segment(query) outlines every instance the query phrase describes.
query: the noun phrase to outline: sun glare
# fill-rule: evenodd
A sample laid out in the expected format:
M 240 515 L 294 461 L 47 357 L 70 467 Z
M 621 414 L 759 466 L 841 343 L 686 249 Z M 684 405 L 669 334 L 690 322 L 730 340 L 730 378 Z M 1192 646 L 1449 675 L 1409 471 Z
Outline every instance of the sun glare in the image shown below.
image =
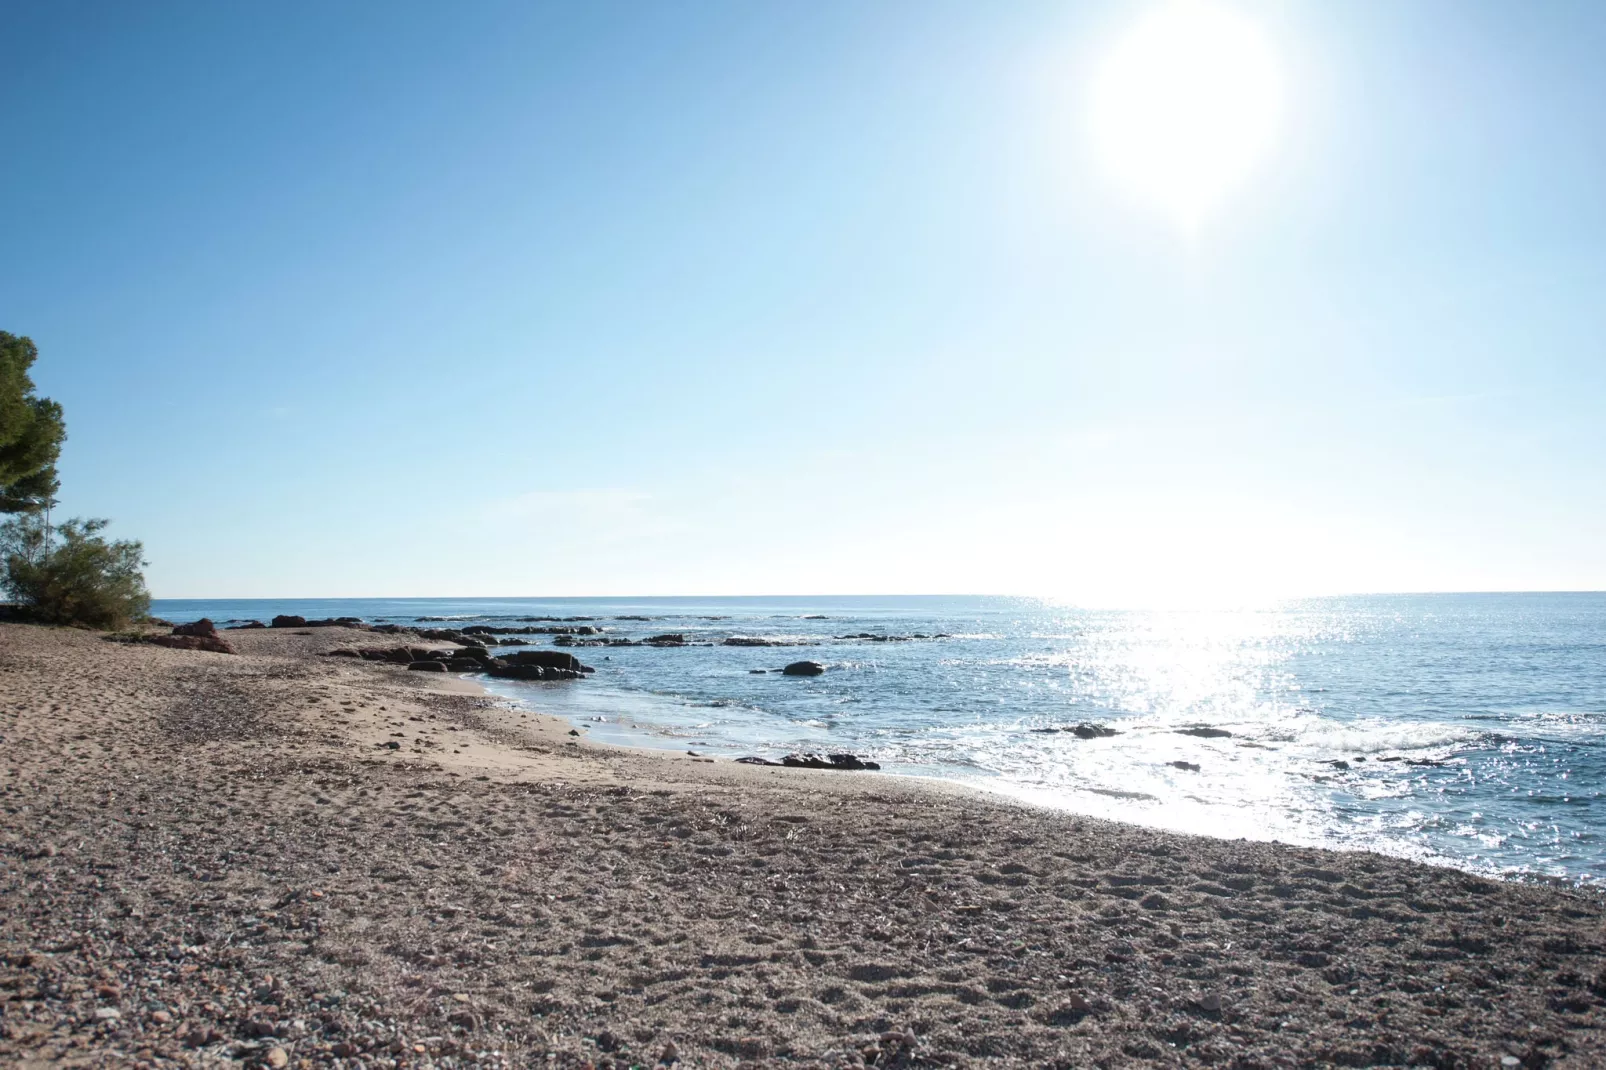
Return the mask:
M 1097 72 L 1092 95 L 1093 136 L 1099 162 L 1119 186 L 1168 215 L 1185 230 L 1194 230 L 1248 175 L 1275 135 L 1282 113 L 1282 76 L 1270 42 L 1255 23 L 1242 14 L 1205 0 L 1172 0 L 1137 23 L 1115 46 Z

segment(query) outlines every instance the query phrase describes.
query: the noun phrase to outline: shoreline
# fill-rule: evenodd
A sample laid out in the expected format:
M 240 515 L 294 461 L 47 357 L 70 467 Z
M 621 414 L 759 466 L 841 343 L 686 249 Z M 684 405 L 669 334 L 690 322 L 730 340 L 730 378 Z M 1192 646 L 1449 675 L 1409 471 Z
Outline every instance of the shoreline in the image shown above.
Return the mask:
M 473 681 L 318 655 L 365 633 L 228 632 L 236 656 L 104 642 L 94 634 L 0 624 L 0 776 L 7 819 L 0 846 L 0 1062 L 209 1066 L 222 1059 L 268 1066 L 652 1065 L 668 1054 L 688 1065 L 1239 1065 L 1594 1066 L 1606 1061 L 1606 906 L 1585 889 L 1497 881 L 1375 854 L 1195 837 L 1039 808 L 946 780 L 745 766 L 583 740 L 559 717 L 492 705 Z

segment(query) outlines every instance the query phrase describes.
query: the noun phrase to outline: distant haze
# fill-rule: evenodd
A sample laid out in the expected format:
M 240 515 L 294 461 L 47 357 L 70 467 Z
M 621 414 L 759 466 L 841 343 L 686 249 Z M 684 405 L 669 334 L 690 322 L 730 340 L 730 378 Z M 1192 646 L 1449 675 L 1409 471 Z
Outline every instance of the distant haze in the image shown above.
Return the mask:
M 979 592 L 1042 595 L 1090 605 L 1238 602 L 1317 592 L 1606 589 L 1606 66 L 1606 4 L 1229 3 L 1274 50 L 1282 82 L 1278 130 L 1232 193 L 1186 233 L 1111 183 L 1095 159 L 1088 96 L 1099 63 L 1150 5 L 1123 2 L 706 4 L 71 4 L 25 0 L 0 7 L 0 136 L 10 164 L 0 171 L 0 326 L 39 344 L 38 387 L 67 409 L 61 515 L 103 515 L 146 545 L 159 597 Z

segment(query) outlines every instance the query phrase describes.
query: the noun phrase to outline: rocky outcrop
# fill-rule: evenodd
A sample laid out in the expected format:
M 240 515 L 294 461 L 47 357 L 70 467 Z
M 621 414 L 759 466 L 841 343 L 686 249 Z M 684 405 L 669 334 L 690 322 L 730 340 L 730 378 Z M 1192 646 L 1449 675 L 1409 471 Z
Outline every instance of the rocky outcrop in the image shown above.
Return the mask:
M 226 654 L 233 654 L 234 650 L 228 643 L 214 633 L 210 635 L 198 635 L 186 634 L 149 636 L 143 641 L 156 645 L 179 649 L 212 652 Z
M 446 672 L 448 667 L 446 662 L 441 661 L 431 660 L 413 661 L 407 666 L 410 671 Z
M 872 771 L 881 769 L 875 761 L 864 760 L 848 753 L 839 753 L 824 755 L 810 754 L 790 754 L 781 759 L 781 764 L 786 767 L 851 771 L 860 770 Z
M 235 623 L 226 626 L 225 630 L 242 630 L 263 629 L 267 627 L 263 622 L 256 620 L 249 620 Z
M 190 636 L 205 637 L 217 635 L 217 629 L 213 621 L 204 617 L 192 623 L 175 625 L 172 630 L 172 634 L 176 636 Z
M 685 635 L 681 633 L 668 633 L 645 638 L 641 641 L 642 645 L 662 647 L 671 646 L 687 646 L 687 640 Z
M 523 666 L 535 666 L 561 669 L 581 673 L 591 673 L 593 669 L 584 665 L 573 655 L 561 651 L 547 650 L 531 650 L 511 653 L 495 660 L 502 662 L 510 667 Z
M 298 615 L 278 615 L 273 618 L 270 627 L 277 628 L 329 627 L 344 627 L 368 630 L 368 626 L 364 624 L 360 618 L 351 617 L 328 618 L 311 620 Z
M 818 662 L 810 661 L 800 661 L 786 665 L 782 670 L 782 674 L 790 676 L 815 676 L 825 673 L 825 667 Z

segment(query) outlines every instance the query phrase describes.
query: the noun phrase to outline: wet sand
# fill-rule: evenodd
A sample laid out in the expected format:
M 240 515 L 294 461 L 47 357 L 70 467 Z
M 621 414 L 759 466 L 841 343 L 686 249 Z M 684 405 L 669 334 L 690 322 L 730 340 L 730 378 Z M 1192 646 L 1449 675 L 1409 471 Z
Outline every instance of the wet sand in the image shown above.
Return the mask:
M 343 630 L 226 632 L 236 656 L 111 643 L 92 633 L 0 624 L 0 1065 L 623 1066 L 847 1065 L 1592 1067 L 1606 1065 L 1606 909 L 1595 892 L 1501 883 L 1379 856 L 1190 837 L 1048 812 L 925 782 L 866 774 L 756 768 L 653 752 L 591 746 L 560 721 L 507 709 L 458 678 L 317 655 L 376 638 Z

